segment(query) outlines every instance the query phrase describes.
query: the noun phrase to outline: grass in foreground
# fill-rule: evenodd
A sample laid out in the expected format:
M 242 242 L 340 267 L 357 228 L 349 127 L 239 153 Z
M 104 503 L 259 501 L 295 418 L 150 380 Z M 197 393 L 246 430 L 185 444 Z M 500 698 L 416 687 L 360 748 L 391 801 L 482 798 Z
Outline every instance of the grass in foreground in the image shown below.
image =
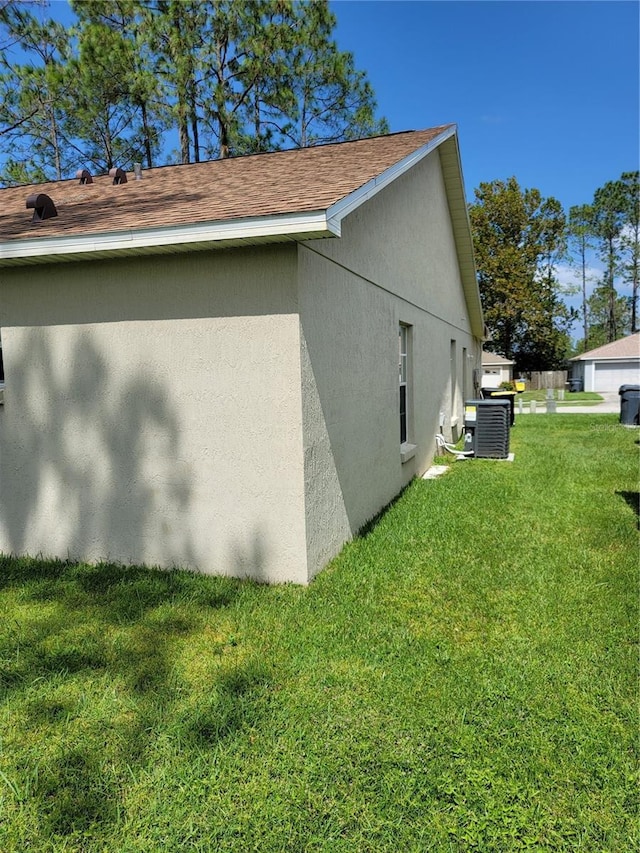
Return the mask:
M 176 851 L 546 851 L 629 851 L 637 849 L 636 703 L 638 432 L 617 425 L 613 416 L 542 416 L 520 419 L 512 433 L 516 462 L 459 462 L 439 481 L 415 481 L 366 536 L 351 543 L 308 589 L 257 585 L 175 572 L 4 559 L 0 568 L 0 848 L 5 853 Z

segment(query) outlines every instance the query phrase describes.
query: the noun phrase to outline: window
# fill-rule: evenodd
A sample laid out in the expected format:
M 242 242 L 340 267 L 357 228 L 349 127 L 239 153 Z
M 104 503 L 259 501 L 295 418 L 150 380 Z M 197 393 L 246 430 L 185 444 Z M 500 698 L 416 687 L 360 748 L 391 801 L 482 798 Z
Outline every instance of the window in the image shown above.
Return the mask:
M 455 339 L 450 339 L 450 406 L 452 423 L 455 419 L 457 408 L 458 386 L 457 348 Z
M 407 325 L 400 324 L 399 329 L 399 399 L 400 405 L 399 409 L 400 419 L 400 438 L 401 444 L 407 443 L 408 429 L 408 396 L 407 389 L 408 367 L 408 338 L 409 334 Z
M 4 374 L 3 358 L 2 347 L 2 340 L 0 334 L 0 406 L 4 406 L 4 389 L 5 385 Z
M 416 445 L 411 442 L 413 430 L 412 425 L 412 332 L 412 326 L 400 323 L 398 336 L 399 356 L 398 360 L 399 370 L 399 405 L 400 427 L 400 450 L 401 462 L 405 463 L 416 454 Z
M 462 352 L 462 393 L 463 399 L 462 401 L 463 407 L 469 395 L 468 385 L 469 363 L 470 357 L 466 347 L 463 347 Z

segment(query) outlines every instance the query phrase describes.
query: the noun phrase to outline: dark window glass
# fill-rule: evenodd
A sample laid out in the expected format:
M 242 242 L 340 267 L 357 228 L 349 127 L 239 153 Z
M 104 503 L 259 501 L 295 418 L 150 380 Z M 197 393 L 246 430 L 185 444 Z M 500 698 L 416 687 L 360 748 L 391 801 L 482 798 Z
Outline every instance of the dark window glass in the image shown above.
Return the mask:
M 406 398 L 406 385 L 401 385 L 399 391 L 400 389 L 400 435 L 401 443 L 405 443 L 407 440 L 407 421 Z

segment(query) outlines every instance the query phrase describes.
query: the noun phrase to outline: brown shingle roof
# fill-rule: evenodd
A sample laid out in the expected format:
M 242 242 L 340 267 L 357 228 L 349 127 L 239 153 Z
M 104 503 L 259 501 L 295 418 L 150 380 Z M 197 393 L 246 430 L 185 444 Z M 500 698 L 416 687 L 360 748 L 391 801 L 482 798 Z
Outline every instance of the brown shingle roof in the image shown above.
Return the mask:
M 587 360 L 603 358 L 640 358 L 640 331 L 626 337 L 591 350 L 573 359 L 574 360 Z
M 137 182 L 129 172 L 127 184 L 114 185 L 108 176 L 96 177 L 91 185 L 80 185 L 77 179 L 26 186 L 0 189 L 0 243 L 16 240 L 131 230 L 325 210 L 431 141 L 451 125 L 420 131 L 412 131 L 350 142 L 178 166 L 161 167 L 143 171 L 143 179 Z M 26 208 L 26 198 L 35 192 L 50 195 L 57 209 L 59 216 L 31 225 L 32 211 Z
M 481 356 L 481 361 L 482 365 L 501 364 L 506 366 L 515 364 L 514 360 L 509 360 L 497 354 L 482 351 Z

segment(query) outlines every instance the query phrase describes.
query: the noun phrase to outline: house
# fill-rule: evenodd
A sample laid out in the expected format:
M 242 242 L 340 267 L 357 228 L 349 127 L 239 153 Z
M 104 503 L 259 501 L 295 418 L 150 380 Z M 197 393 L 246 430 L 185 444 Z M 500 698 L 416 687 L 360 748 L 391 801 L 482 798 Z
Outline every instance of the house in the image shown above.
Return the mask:
M 572 378 L 582 380 L 584 391 L 609 392 L 618 392 L 620 386 L 627 384 L 640 385 L 640 331 L 626 337 L 594 349 L 572 359 Z
M 350 142 L 202 163 L 93 177 L 81 170 L 74 180 L 0 190 L 0 321 L 5 373 L 4 404 L 0 409 L 0 551 L 180 567 L 273 581 L 308 582 L 352 536 L 433 460 L 436 432 L 455 437 L 462 427 L 462 401 L 472 393 L 474 370 L 479 368 L 483 326 L 455 125 Z
M 513 379 L 513 366 L 515 362 L 496 354 L 483 351 L 481 355 L 482 372 L 481 383 L 481 388 L 499 388 L 502 382 L 511 382 Z

